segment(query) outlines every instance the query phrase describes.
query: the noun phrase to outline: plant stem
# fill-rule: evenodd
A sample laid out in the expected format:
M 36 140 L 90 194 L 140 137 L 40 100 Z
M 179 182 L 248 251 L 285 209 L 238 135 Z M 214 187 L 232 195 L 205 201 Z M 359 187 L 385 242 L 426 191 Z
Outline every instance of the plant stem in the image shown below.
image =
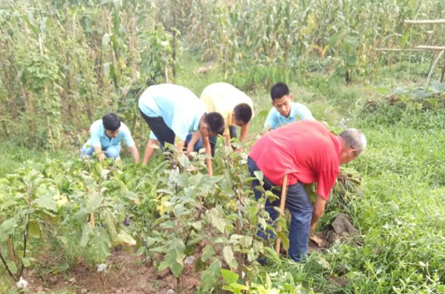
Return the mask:
M 7 271 L 11 278 L 15 281 L 17 281 L 17 279 L 14 275 L 10 270 L 7 264 L 5 259 L 4 258 L 1 253 L 1 247 L 0 250 L 0 259 L 5 267 Z
M 19 277 L 21 277 L 24 270 L 25 265 L 24 267 L 23 259 L 26 258 L 27 241 L 28 237 L 29 224 L 29 220 L 28 220 L 24 234 L 24 246 L 22 262 L 21 269 L 19 275 Z

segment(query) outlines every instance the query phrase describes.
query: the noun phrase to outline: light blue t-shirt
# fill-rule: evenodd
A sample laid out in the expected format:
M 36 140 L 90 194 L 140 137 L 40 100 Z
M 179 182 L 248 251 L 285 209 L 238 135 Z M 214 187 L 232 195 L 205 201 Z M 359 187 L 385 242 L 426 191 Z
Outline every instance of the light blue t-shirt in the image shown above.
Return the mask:
M 162 84 L 151 86 L 145 90 L 139 99 L 139 108 L 147 117 L 162 117 L 167 126 L 174 132 L 174 134 L 182 140 L 185 140 L 188 134 L 199 130 L 199 123 L 201 118 L 206 111 L 204 103 L 192 92 L 188 89 L 179 85 L 169 84 Z M 150 132 L 150 138 L 157 140 L 156 135 L 152 132 Z
M 125 142 L 126 146 L 131 147 L 135 145 L 135 143 L 131 135 L 131 133 L 127 126 L 122 122 L 121 123 L 118 134 L 115 138 L 110 138 L 106 135 L 102 120 L 102 119 L 96 121 L 91 125 L 90 130 L 90 138 L 85 145 L 93 147 L 97 146 L 101 146 L 104 151 L 109 147 L 112 146 L 120 145 L 121 141 Z
M 304 105 L 300 103 L 295 103 L 295 102 L 291 104 L 291 108 L 289 116 L 285 117 L 279 113 L 277 109 L 274 106 L 270 111 L 265 122 L 264 127 L 267 129 L 275 129 L 287 124 L 301 120 L 315 120 L 310 110 Z

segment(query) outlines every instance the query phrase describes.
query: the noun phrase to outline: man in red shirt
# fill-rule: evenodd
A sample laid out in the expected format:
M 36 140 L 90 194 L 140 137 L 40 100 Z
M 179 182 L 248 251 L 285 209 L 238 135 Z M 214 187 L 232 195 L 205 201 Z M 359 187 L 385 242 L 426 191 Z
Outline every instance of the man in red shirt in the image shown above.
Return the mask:
M 249 153 L 248 164 L 249 171 L 254 178 L 254 171 L 261 171 L 263 175 L 263 186 L 265 190 L 269 190 L 280 197 L 279 187 L 283 184 L 284 175 L 288 175 L 288 187 L 286 205 L 292 216 L 289 232 L 289 257 L 298 262 L 307 253 L 309 233 L 315 228 L 317 221 L 322 215 L 331 190 L 336 181 L 340 165 L 348 163 L 362 153 L 366 146 L 366 138 L 362 132 L 356 129 L 347 129 L 338 136 L 333 135 L 322 123 L 315 121 L 298 121 L 267 133 L 253 145 Z M 313 206 L 303 185 L 317 182 L 317 198 Z M 278 212 L 274 207 L 279 206 L 279 200 L 272 202 L 266 200 L 266 210 L 274 222 L 278 216 Z M 251 183 L 256 199 L 260 199 L 264 195 L 255 188 L 261 184 L 256 180 Z M 266 237 L 263 233 L 262 237 Z

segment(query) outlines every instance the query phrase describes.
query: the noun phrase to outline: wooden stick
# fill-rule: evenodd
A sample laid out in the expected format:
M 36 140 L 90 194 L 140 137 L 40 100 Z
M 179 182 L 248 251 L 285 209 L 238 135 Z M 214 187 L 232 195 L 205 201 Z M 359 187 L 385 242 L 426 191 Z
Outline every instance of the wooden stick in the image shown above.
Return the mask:
M 279 217 L 281 217 L 284 215 L 285 203 L 286 203 L 287 191 L 288 175 L 285 175 L 283 181 L 281 198 L 280 207 L 280 213 Z M 281 225 L 279 225 L 276 230 L 277 234 L 276 244 L 275 249 L 277 254 L 279 255 L 280 251 L 281 239 L 282 238 L 278 237 L 278 233 L 281 232 L 282 228 Z
M 411 24 L 415 25 L 420 24 L 445 24 L 445 19 L 438 19 L 436 20 L 405 20 L 404 23 L 407 24 Z
M 432 46 L 422 45 L 418 45 L 420 46 L 416 46 L 416 49 L 430 50 L 435 51 L 441 51 L 445 50 L 445 46 Z

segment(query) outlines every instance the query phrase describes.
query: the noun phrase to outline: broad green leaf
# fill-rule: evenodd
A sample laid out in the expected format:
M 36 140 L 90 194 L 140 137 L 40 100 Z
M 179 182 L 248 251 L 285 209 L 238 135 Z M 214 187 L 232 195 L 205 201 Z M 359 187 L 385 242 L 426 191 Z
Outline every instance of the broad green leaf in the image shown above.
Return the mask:
M 9 199 L 2 203 L 1 208 L 1 210 L 5 210 L 7 208 L 11 206 L 17 205 L 17 203 L 16 199 L 12 200 L 13 199 Z
M 176 277 L 179 277 L 182 271 L 184 266 L 183 263 L 183 259 L 185 256 L 184 254 L 180 252 L 176 249 L 171 249 L 173 250 L 169 250 L 164 259 L 160 264 L 158 269 L 161 271 L 167 268 L 169 268 Z
M 195 222 L 190 225 L 192 226 L 194 230 L 199 231 L 203 230 L 202 229 L 202 223 L 199 221 Z
M 225 233 L 226 220 L 225 219 L 220 217 L 219 212 L 216 208 L 213 208 L 208 212 L 211 220 L 211 224 L 218 229 L 221 233 Z
M 178 160 L 180 164 L 183 168 L 188 168 L 190 164 L 190 161 L 187 156 L 183 153 L 182 154 L 179 158 Z
M 433 81 L 431 86 L 430 87 L 431 90 L 436 93 L 440 93 L 445 92 L 445 83 L 442 83 L 437 81 Z
M 101 263 L 109 256 L 110 252 L 111 243 L 110 242 L 110 238 L 107 232 L 104 228 L 100 227 L 94 227 L 93 230 L 92 237 L 88 243 L 88 247 L 89 251 L 95 262 Z
M 101 202 L 101 198 L 99 194 L 97 193 L 93 193 L 88 196 L 88 198 L 86 208 L 90 214 L 91 213 L 93 212 L 99 207 L 100 207 Z
M 88 243 L 90 239 L 90 237 L 93 233 L 93 229 L 91 227 L 89 223 L 85 223 L 83 227 L 83 228 L 82 234 L 80 242 L 80 246 L 83 247 L 87 246 Z
M 33 220 L 34 221 L 30 221 L 28 227 L 28 232 L 30 236 L 37 239 L 41 237 L 41 232 L 39 223 L 37 221 Z
M 195 262 L 195 271 L 196 273 L 200 272 L 206 268 L 207 266 L 206 262 L 205 262 L 200 258 L 198 258 Z
M 127 245 L 132 246 L 136 245 L 136 240 L 130 235 L 125 231 L 123 230 L 122 229 L 119 233 L 118 237 L 118 241 L 123 244 Z
M 33 205 L 34 203 L 38 208 L 47 209 L 53 211 L 57 211 L 57 203 L 50 194 L 45 194 L 43 195 L 42 195 L 33 201 Z
M 14 218 L 10 218 L 3 222 L 0 226 L 0 242 L 3 242 L 7 240 L 8 236 L 8 235 L 12 234 L 13 230 L 13 228 L 17 225 L 16 223 L 16 219 Z
M 261 181 L 263 180 L 264 176 L 264 174 L 260 171 L 254 171 L 254 174 L 257 179 Z
M 25 267 L 29 267 L 31 264 L 30 259 L 28 258 L 24 258 L 23 257 L 22 262 Z
M 250 236 L 243 236 L 243 237 L 240 241 L 241 246 L 245 248 L 250 248 L 252 245 L 253 238 Z
M 229 266 L 233 269 L 237 268 L 238 266 L 238 265 L 235 259 L 234 254 L 231 247 L 229 246 L 225 246 L 223 249 L 223 255 L 224 259 Z
M 421 88 L 419 88 L 414 91 L 414 97 L 418 99 L 421 99 L 426 98 L 430 96 L 430 94 L 423 89 Z
M 221 265 L 219 260 L 216 260 L 204 271 L 201 277 L 201 282 L 200 287 L 203 292 L 209 292 L 210 289 L 214 287 L 214 286 L 219 279 L 220 277 L 220 273 Z
M 7 263 L 6 263 L 10 271 L 14 274 L 16 274 L 18 270 L 16 265 L 15 263 L 11 261 L 7 261 Z
M 215 255 L 215 251 L 212 245 L 207 245 L 203 248 L 203 252 L 201 256 L 202 261 L 206 262 L 207 260 Z
M 231 285 L 229 284 L 237 283 L 237 282 L 239 278 L 238 274 L 235 273 L 229 270 L 223 269 L 221 269 L 221 274 L 224 279 L 226 283 L 226 284 Z

